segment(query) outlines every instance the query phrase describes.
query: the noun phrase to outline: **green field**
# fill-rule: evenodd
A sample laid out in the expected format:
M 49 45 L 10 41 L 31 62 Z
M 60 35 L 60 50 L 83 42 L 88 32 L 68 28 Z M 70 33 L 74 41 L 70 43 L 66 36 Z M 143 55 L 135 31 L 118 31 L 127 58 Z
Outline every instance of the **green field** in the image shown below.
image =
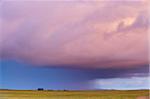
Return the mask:
M 0 99 L 149 99 L 149 91 L 147 90 L 139 90 L 133 91 L 135 90 L 129 91 L 121 91 L 113 90 L 97 91 L 29 91 L 21 90 L 23 91 L 15 90 L 0 90 Z

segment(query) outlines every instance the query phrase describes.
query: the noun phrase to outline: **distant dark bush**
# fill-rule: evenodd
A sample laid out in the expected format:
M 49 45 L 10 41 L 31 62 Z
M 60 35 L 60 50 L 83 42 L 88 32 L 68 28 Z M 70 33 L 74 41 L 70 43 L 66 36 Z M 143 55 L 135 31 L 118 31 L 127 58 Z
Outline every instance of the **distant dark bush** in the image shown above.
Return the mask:
M 65 89 L 64 89 L 63 91 L 69 91 Z
M 41 88 L 36 89 L 39 91 L 43 91 L 45 89 Z

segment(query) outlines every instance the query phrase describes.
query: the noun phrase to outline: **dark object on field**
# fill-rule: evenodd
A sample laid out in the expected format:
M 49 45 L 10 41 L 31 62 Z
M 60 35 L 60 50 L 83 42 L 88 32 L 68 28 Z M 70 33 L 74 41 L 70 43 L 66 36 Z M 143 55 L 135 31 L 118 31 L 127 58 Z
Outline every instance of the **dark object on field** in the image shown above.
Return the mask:
M 65 89 L 64 89 L 63 91 L 69 91 Z
M 41 88 L 36 89 L 39 91 L 43 91 L 45 89 Z

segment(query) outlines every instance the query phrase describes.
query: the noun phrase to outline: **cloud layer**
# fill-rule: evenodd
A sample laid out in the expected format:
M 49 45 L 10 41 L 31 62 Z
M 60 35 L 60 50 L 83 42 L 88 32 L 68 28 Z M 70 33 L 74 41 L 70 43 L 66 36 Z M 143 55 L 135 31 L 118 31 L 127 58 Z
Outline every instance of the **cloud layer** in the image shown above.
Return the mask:
M 65 2 L 57 1 L 42 1 L 44 2 L 36 1 L 6 1 L 2 3 L 2 12 L 0 18 L 2 21 L 2 29 L 0 43 L 1 57 L 2 59 L 7 58 L 13 59 L 20 60 L 34 64 L 44 66 L 42 65 L 51 66 L 61 66 L 85 68 L 129 68 L 143 66 L 148 65 L 148 29 L 149 23 L 148 12 L 147 12 L 149 3 L 148 0 L 144 0 L 142 1 L 102 1 L 89 2 L 83 1 L 63 1 Z
M 97 89 L 117 89 L 115 88 L 123 90 L 131 89 L 129 90 L 133 89 L 131 90 L 136 89 L 143 89 L 148 88 L 149 83 L 148 79 L 150 78 L 146 77 L 141 78 L 139 77 L 130 77 L 132 78 L 127 78 L 123 79 L 119 78 L 111 79 L 98 79 L 91 81 L 92 85 L 91 87 L 95 87 Z

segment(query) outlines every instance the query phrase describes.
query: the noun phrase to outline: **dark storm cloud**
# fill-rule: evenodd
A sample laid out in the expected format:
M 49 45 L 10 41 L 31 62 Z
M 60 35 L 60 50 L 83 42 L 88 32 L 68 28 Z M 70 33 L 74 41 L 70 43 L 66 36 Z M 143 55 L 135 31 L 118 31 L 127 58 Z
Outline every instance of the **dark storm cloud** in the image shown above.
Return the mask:
M 89 69 L 81 68 L 83 69 L 79 68 L 65 68 L 66 72 L 67 75 L 68 73 L 67 78 L 68 76 L 71 80 L 72 77 L 74 81 L 87 81 L 95 79 L 106 79 L 119 78 L 123 78 L 138 77 L 144 77 L 148 76 L 149 72 L 149 66 L 147 65 L 142 65 L 144 66 L 140 66 L 135 68 L 114 68 L 98 69 Z M 56 68 L 56 66 L 53 67 Z M 47 68 L 49 68 L 48 66 Z

